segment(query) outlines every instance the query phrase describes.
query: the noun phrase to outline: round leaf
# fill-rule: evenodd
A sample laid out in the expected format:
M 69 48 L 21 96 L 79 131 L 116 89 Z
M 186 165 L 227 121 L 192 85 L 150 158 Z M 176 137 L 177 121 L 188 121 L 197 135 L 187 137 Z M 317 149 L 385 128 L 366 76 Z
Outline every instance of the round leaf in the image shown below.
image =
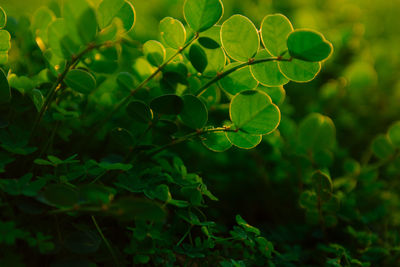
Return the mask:
M 78 203 L 79 197 L 78 199 L 78 194 L 75 190 L 68 186 L 61 184 L 55 184 L 48 186 L 43 193 L 44 198 L 53 205 L 61 207 L 70 207 Z
M 305 61 L 316 62 L 324 60 L 330 56 L 333 52 L 333 48 L 332 44 L 325 39 L 323 35 L 317 32 L 309 30 L 302 29 L 291 32 L 287 40 L 287 45 L 290 55 L 295 58 L 300 59 Z
M 257 87 L 258 83 L 254 78 L 254 77 L 251 73 L 249 65 L 239 69 L 227 76 L 223 78 L 219 81 L 219 86 L 227 92 L 234 95 L 242 91 L 254 89 Z M 226 71 L 240 64 L 236 62 L 227 66 L 225 70 Z
M 251 65 L 251 72 L 257 81 L 266 86 L 280 86 L 285 84 L 289 82 L 289 81 L 281 72 L 278 65 L 278 61 L 267 61 L 265 62 L 259 63 Z M 265 50 L 261 50 L 257 55 L 255 59 L 264 59 L 272 56 Z
M 152 40 L 146 42 L 143 46 L 143 51 L 146 58 L 149 62 L 151 64 L 154 66 L 160 66 L 164 61 L 166 57 L 166 52 L 164 47 L 160 42 Z
M 180 118 L 184 124 L 194 129 L 200 129 L 204 127 L 207 122 L 208 118 L 208 111 L 204 103 L 195 96 L 193 95 L 186 95 L 182 97 L 183 101 L 183 109 L 181 113 L 180 114 Z
M 203 73 L 206 68 L 208 64 L 207 56 L 205 52 L 199 45 L 194 44 L 190 47 L 189 54 L 189 59 L 193 66 L 198 72 Z
M 0 8 L 0 29 L 4 28 L 6 26 L 7 20 L 7 16 L 3 8 L 1 6 Z
M 140 101 L 133 101 L 128 104 L 128 105 L 126 109 L 127 114 L 133 119 L 138 122 L 147 123 L 151 121 L 153 117 L 153 113 L 148 105 Z
M 335 141 L 335 126 L 330 118 L 317 113 L 313 113 L 308 116 L 300 123 L 299 130 L 299 141 L 301 146 L 311 151 L 315 151 L 327 149 L 331 149 L 334 145 Z
M 223 5 L 221 0 L 186 0 L 184 4 L 183 11 L 185 19 L 188 25 L 196 32 L 201 32 L 206 30 L 210 28 L 218 22 L 221 18 L 223 14 Z
M 78 19 L 77 22 L 78 33 L 81 40 L 84 44 L 88 44 L 94 40 L 97 34 L 98 25 L 95 11 L 91 8 L 87 8 Z
M 321 70 L 321 63 L 317 62 L 309 62 L 296 59 L 292 59 L 291 61 L 278 61 L 278 65 L 281 72 L 285 77 L 292 81 L 299 82 L 308 82 L 314 79 Z
M 103 29 L 112 23 L 113 19 L 117 18 L 121 20 L 125 31 L 130 31 L 133 27 L 135 23 L 136 17 L 135 9 L 131 3 L 127 1 L 123 0 L 103 0 L 100 4 L 98 8 L 98 12 L 99 24 L 100 28 Z
M 278 106 L 282 104 L 284 101 L 286 96 L 286 92 L 283 86 L 275 87 L 269 87 L 260 85 L 257 89 L 266 93 L 271 97 L 273 103 L 277 104 Z
M 234 15 L 224 22 L 221 28 L 221 39 L 222 45 L 229 56 L 235 60 L 242 62 L 246 62 L 250 59 L 254 57 L 257 52 L 259 48 L 260 41 L 257 29 L 251 21 L 247 17 L 240 15 Z
M 234 132 L 230 131 L 225 133 L 229 141 L 235 146 L 244 149 L 251 149 L 257 146 L 262 140 L 262 136 L 260 135 L 251 135 L 240 131 Z
M 400 121 L 397 121 L 389 128 L 388 135 L 391 142 L 395 147 L 400 148 Z
M 217 42 L 210 38 L 206 37 L 200 37 L 198 40 L 198 41 L 204 48 L 211 49 L 216 49 L 220 47 L 220 46 Z
M 7 77 L 2 69 L 0 69 L 0 103 L 5 103 L 10 101 L 11 99 L 11 92 Z
M 274 104 L 273 104 L 271 99 L 266 93 L 256 90 L 247 90 L 249 91 L 244 91 L 236 95 L 232 100 L 230 106 L 230 114 L 231 120 L 238 129 L 248 134 L 261 135 L 268 134 L 274 131 L 278 127 L 281 116 L 279 108 Z
M 166 45 L 172 48 L 177 49 L 178 49 L 184 46 L 186 39 L 186 31 L 182 23 L 178 20 L 170 17 L 165 17 L 160 23 L 159 28 L 162 40 Z
M 219 131 L 221 132 L 210 132 L 203 135 L 202 136 L 202 142 L 205 147 L 212 151 L 217 152 L 223 152 L 227 150 L 232 147 L 232 144 L 227 137 L 224 131 Z
M 10 50 L 11 46 L 11 37 L 8 31 L 4 30 L 0 30 L 0 51 L 6 51 Z
M 65 78 L 65 82 L 67 86 L 74 90 L 83 94 L 90 94 L 96 87 L 96 81 L 93 75 L 86 71 L 79 69 L 74 69 L 70 71 L 69 71 Z
M 312 176 L 312 185 L 317 194 L 322 200 L 326 201 L 330 199 L 332 195 L 333 187 L 332 181 L 329 175 L 326 174 L 320 171 L 316 171 Z
M 116 80 L 118 85 L 122 88 L 128 91 L 132 90 L 134 85 L 135 80 L 133 75 L 131 73 L 127 72 L 122 72 L 118 74 Z
M 381 159 L 383 159 L 387 158 L 393 154 L 395 150 L 395 147 L 394 149 L 393 145 L 386 135 L 380 134 L 382 135 L 379 135 L 373 140 L 372 145 L 372 150 L 375 156 L 376 156 Z
M 44 44 L 48 43 L 47 42 L 47 29 L 49 24 L 55 19 L 55 15 L 54 14 L 51 10 L 46 7 L 40 7 L 34 14 L 32 18 L 32 22 L 31 27 L 36 36 L 36 41 L 39 47 L 43 50 L 45 49 Z
M 293 31 L 293 27 L 288 18 L 281 14 L 272 14 L 274 15 L 269 15 L 264 18 L 261 24 L 261 38 L 265 48 L 267 49 L 270 54 L 277 57 L 281 55 L 287 50 L 287 38 L 289 33 Z
M 183 102 L 182 98 L 176 95 L 164 95 L 156 98 L 151 101 L 150 106 L 152 110 L 160 114 L 170 115 L 174 115 L 179 114 L 182 110 L 183 106 Z

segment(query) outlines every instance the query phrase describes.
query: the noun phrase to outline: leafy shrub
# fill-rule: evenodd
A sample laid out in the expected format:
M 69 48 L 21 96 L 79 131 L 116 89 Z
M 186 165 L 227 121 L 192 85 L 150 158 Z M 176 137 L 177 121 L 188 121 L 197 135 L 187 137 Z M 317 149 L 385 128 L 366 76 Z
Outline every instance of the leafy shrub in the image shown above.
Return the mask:
M 120 266 L 133 265 L 178 266 L 295 266 L 299 265 L 364 266 L 383 262 L 389 266 L 397 261 L 397 213 L 390 214 L 389 207 L 397 205 L 377 178 L 380 169 L 396 175 L 400 144 L 400 125 L 396 123 L 372 141 L 370 152 L 375 161 L 364 160 L 361 164 L 342 151 L 337 143 L 335 125 L 329 117 L 315 112 L 305 116 L 297 126 L 289 117 L 284 86 L 290 82 L 306 83 L 313 80 L 334 49 L 321 33 L 307 29 L 294 29 L 288 18 L 280 14 L 265 15 L 259 30 L 246 16 L 234 15 L 222 22 L 224 8 L 221 0 L 186 0 L 183 6 L 184 23 L 172 17 L 163 18 L 159 23 L 160 40 L 137 41 L 129 34 L 135 25 L 136 17 L 134 6 L 126 0 L 103 0 L 96 6 L 87 1 L 69 0 L 62 6 L 54 4 L 37 10 L 30 21 L 7 19 L 5 12 L 0 9 L 0 61 L 5 71 L 0 71 L 1 116 L 0 121 L 0 206 L 0 244 L 4 245 L 0 262 L 2 266 Z M 262 165 L 261 172 L 269 165 L 268 179 L 278 187 L 281 203 L 273 203 L 278 210 L 286 207 L 284 186 L 299 208 L 293 208 L 292 220 L 299 220 L 297 227 L 284 223 L 272 230 L 253 226 L 242 215 L 224 219 L 224 208 L 214 202 L 225 201 L 210 191 L 204 170 L 204 179 L 184 164 L 189 154 L 198 157 L 198 166 L 236 165 L 240 175 L 247 164 Z M 261 144 L 261 153 L 267 144 L 268 152 L 249 160 L 244 152 Z M 375 222 L 381 229 L 384 216 L 387 233 L 396 237 L 381 239 L 380 231 L 367 227 Z M 220 176 L 221 184 L 228 184 L 236 170 L 231 169 Z M 203 146 L 221 156 L 205 159 Z M 13 49 L 19 53 L 13 58 Z M 334 170 L 338 165 L 343 171 Z

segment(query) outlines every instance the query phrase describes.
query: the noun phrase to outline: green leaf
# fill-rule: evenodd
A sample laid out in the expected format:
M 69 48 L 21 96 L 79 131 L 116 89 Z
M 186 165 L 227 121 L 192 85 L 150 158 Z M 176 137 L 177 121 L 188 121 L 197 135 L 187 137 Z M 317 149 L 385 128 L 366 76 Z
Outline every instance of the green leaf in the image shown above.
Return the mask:
M 52 184 L 54 185 L 47 186 L 44 191 L 43 194 L 44 198 L 50 203 L 56 206 L 61 207 L 71 207 L 76 204 L 77 204 L 79 199 L 77 191 L 76 191 L 70 187 L 62 184 Z
M 324 201 L 326 201 L 330 199 L 332 195 L 333 188 L 332 181 L 330 177 L 330 176 L 323 172 L 318 170 L 312 175 L 312 185 L 318 196 Z
M 277 104 L 278 106 L 282 104 L 284 101 L 286 96 L 286 92 L 283 86 L 275 87 L 268 87 L 260 85 L 257 89 L 266 93 L 271 97 L 273 103 Z
M 6 103 L 10 101 L 11 99 L 11 90 L 9 85 L 8 80 L 3 70 L 0 67 L 0 103 Z
M 262 135 L 252 135 L 245 133 L 241 131 L 229 131 L 225 133 L 229 141 L 235 146 L 244 149 L 251 149 L 259 145 L 262 140 Z
M 95 11 L 91 8 L 87 8 L 81 15 L 78 19 L 77 23 L 77 27 L 79 36 L 80 37 L 83 44 L 87 44 L 91 42 L 96 38 L 98 26 L 96 15 Z
M 159 29 L 161 36 L 162 41 L 168 46 L 175 49 L 179 49 L 183 47 L 186 41 L 186 31 L 182 23 L 178 20 L 170 17 L 167 17 L 160 21 Z
M 304 29 L 300 29 L 294 31 L 290 33 L 287 40 L 287 44 L 290 55 L 294 58 L 300 59 L 305 61 L 316 62 L 322 61 L 326 59 L 331 55 L 333 51 L 333 47 L 331 43 L 326 40 L 323 35 L 317 32 L 309 30 Z
M 37 89 L 33 89 L 31 93 L 31 96 L 34 104 L 38 112 L 39 111 L 40 111 L 44 103 L 44 97 L 41 91 Z
M 0 7 L 0 29 L 4 28 L 6 25 L 7 21 L 7 17 L 6 13 L 2 7 Z
M 287 51 L 287 38 L 289 34 L 293 31 L 293 27 L 288 18 L 281 14 L 274 14 L 270 15 L 267 15 L 263 20 L 261 24 L 261 38 L 264 46 L 270 54 L 276 57 L 280 56 Z
M 66 58 L 70 58 L 72 55 L 78 53 L 79 47 L 68 35 L 68 30 L 67 25 L 64 19 L 59 18 L 50 23 L 47 31 L 48 37 L 48 44 L 54 54 L 61 59 Z
M 305 118 L 300 124 L 299 129 L 299 139 L 300 145 L 308 150 L 312 151 L 316 151 L 326 149 L 332 149 L 335 143 L 335 127 L 332 121 L 329 117 L 316 113 L 312 113 Z
M 259 235 L 261 234 L 260 230 L 257 228 L 248 224 L 240 215 L 236 215 L 236 221 L 238 224 L 240 226 L 247 232 L 253 233 L 258 236 Z
M 201 204 L 203 201 L 203 197 L 201 192 L 198 187 L 188 186 L 181 188 L 181 193 L 188 199 L 189 199 L 191 204 L 197 206 L 201 205 Z
M 182 97 L 183 101 L 183 107 L 182 111 L 179 116 L 183 123 L 189 127 L 193 129 L 199 129 L 203 128 L 206 124 L 208 119 L 208 111 L 205 105 L 200 99 L 193 95 L 185 95 Z
M 189 54 L 189 59 L 193 66 L 198 72 L 203 73 L 206 68 L 208 64 L 207 56 L 205 52 L 199 45 L 194 44 L 190 47 Z
M 130 149 L 134 143 L 134 139 L 132 133 L 126 129 L 122 128 L 118 127 L 120 128 L 115 128 L 110 132 L 110 136 L 113 144 L 115 144 L 123 148 Z
M 161 65 L 165 60 L 166 56 L 166 51 L 164 47 L 160 42 L 152 40 L 146 42 L 143 46 L 143 52 L 150 64 L 157 67 Z
M 250 66 L 245 66 L 241 68 L 226 76 L 219 81 L 221 88 L 230 94 L 234 95 L 240 92 L 247 90 L 255 89 L 258 85 L 258 83 L 255 79 L 250 70 Z M 242 63 L 235 62 L 226 66 L 225 70 L 223 71 L 227 71 L 241 64 Z
M 393 145 L 389 139 L 386 135 L 380 134 L 382 135 L 379 135 L 375 138 L 374 139 L 372 143 L 372 150 L 375 156 L 376 156 L 381 159 L 384 159 L 389 157 L 394 153 L 395 149 L 393 146 Z
M 100 4 L 98 8 L 98 12 L 99 25 L 101 29 L 103 29 L 110 25 L 115 18 L 121 19 L 123 26 L 124 30 L 127 32 L 131 30 L 135 24 L 136 16 L 135 10 L 133 6 L 130 2 L 123 0 L 103 0 Z
M 69 71 L 65 78 L 65 82 L 67 86 L 76 91 L 83 94 L 90 94 L 96 87 L 96 81 L 92 74 L 86 71 L 79 69 L 74 69 L 70 71 Z
M 217 132 L 209 132 L 205 134 L 202 135 L 202 142 L 205 147 L 212 151 L 217 152 L 223 152 L 231 148 L 232 144 L 227 137 L 224 131 L 219 131 Z
M 247 90 L 235 95 L 230 104 L 230 114 L 231 120 L 238 129 L 249 134 L 260 135 L 268 134 L 274 131 L 279 125 L 281 116 L 279 108 L 274 104 L 273 104 L 271 99 L 266 93 L 256 90 Z
M 110 208 L 108 212 L 111 216 L 117 216 L 121 219 L 126 221 L 135 220 L 144 221 L 148 220 L 157 222 L 161 222 L 165 219 L 166 214 L 165 210 L 160 205 L 153 201 L 149 201 L 148 199 L 141 199 L 129 197 L 127 197 L 116 200 Z
M 220 32 L 221 26 L 213 26 L 213 27 L 202 33 L 200 39 L 199 37 L 198 43 L 203 47 L 205 52 L 206 52 L 208 64 L 204 71 L 204 75 L 215 76 L 225 68 L 226 62 L 226 55 L 221 45 L 220 36 Z
M 296 59 L 292 59 L 291 61 L 278 61 L 278 65 L 281 72 L 285 77 L 292 81 L 299 82 L 308 82 L 314 79 L 321 70 L 321 63 L 317 62 L 309 62 Z
M 391 142 L 396 148 L 400 148 L 400 121 L 398 121 L 391 125 L 391 126 L 388 131 L 388 136 Z
M 54 166 L 55 165 L 51 162 L 47 160 L 41 159 L 35 159 L 34 162 L 35 164 L 42 165 Z
M 135 79 L 133 75 L 131 73 L 127 72 L 120 72 L 117 76 L 116 80 L 119 86 L 129 92 L 134 88 Z
M 0 51 L 6 51 L 10 50 L 11 46 L 11 37 L 8 31 L 4 30 L 0 30 Z
M 158 185 L 152 193 L 152 197 L 164 202 L 168 202 L 172 199 L 170 191 L 168 186 L 164 184 L 160 184 L 162 185 Z
M 255 56 L 258 51 L 260 43 L 259 35 L 257 29 L 253 23 L 246 17 L 241 15 L 233 15 L 227 20 L 222 24 L 221 31 L 221 39 L 222 45 L 228 55 L 232 58 L 237 61 L 244 62 L 248 61 Z
M 206 30 L 210 28 L 218 22 L 222 18 L 223 12 L 223 5 L 221 0 L 186 0 L 184 4 L 183 11 L 185 19 L 188 25 L 196 32 L 201 32 Z
M 91 32 L 95 31 L 96 33 L 97 27 L 97 23 L 93 23 L 93 15 L 95 15 L 93 11 L 91 15 L 87 14 L 87 10 L 92 8 L 90 4 L 89 4 L 88 0 L 69 0 L 67 1 L 63 1 L 63 17 L 65 22 L 65 26 L 67 31 L 66 33 L 69 39 L 73 42 L 77 44 L 86 44 L 82 38 L 87 38 L 80 33 L 90 32 L 90 36 L 92 36 Z M 90 23 L 87 25 L 81 23 L 83 23 Z M 87 29 L 84 28 L 87 27 Z
M 169 94 L 171 95 L 165 95 L 158 97 L 154 99 L 150 102 L 150 106 L 152 110 L 160 114 L 170 115 L 174 115 L 178 114 L 182 111 L 183 107 L 183 102 L 182 98 L 176 95 Z
M 0 51 L 0 64 L 7 64 L 8 60 L 8 51 Z
M 133 120 L 144 123 L 149 123 L 153 118 L 153 114 L 149 106 L 143 102 L 139 101 L 133 101 L 128 104 L 126 110 L 127 113 Z
M 216 49 L 220 47 L 219 43 L 210 38 L 206 37 L 200 37 L 198 40 L 199 44 L 205 48 L 210 49 Z
M 47 34 L 47 29 L 49 25 L 55 18 L 55 16 L 51 10 L 46 7 L 40 7 L 34 14 L 32 20 L 31 29 L 32 27 L 32 32 L 35 33 L 36 37 L 36 42 L 41 49 L 43 50 L 45 43 L 46 45 L 48 41 Z
M 250 66 L 251 72 L 256 80 L 263 85 L 268 86 L 274 87 L 284 85 L 288 83 L 289 81 L 281 72 L 278 65 L 278 61 L 268 61 L 260 63 L 254 64 Z M 265 50 L 261 50 L 254 59 L 264 59 L 272 56 Z
M 132 167 L 132 165 L 130 164 L 116 163 L 112 163 L 103 161 L 99 163 L 99 167 L 100 167 L 108 171 L 114 171 L 112 170 L 121 171 L 127 171 L 131 169 Z
M 95 184 L 89 184 L 87 185 L 81 186 L 78 191 L 80 201 L 86 203 L 95 204 L 99 205 L 100 204 L 106 204 L 110 203 L 112 199 L 113 199 L 116 193 L 116 190 L 112 188 L 101 185 Z

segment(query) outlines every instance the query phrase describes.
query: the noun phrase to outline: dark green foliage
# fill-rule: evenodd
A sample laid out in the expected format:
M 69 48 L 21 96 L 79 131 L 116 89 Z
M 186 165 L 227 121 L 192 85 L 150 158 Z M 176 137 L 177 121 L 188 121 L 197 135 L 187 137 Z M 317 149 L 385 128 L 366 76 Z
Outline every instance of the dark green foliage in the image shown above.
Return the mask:
M 159 0 L 151 7 L 160 21 L 136 13 L 135 6 L 144 8 L 144 1 L 111 0 L 65 0 L 41 7 L 29 18 L 22 16 L 9 17 L 0 9 L 0 266 L 365 266 L 398 266 L 400 257 L 399 227 L 400 127 L 398 108 L 399 85 L 398 76 L 398 56 L 398 38 L 381 40 L 387 20 L 378 21 L 374 28 L 357 20 L 358 5 L 323 1 L 311 9 L 295 6 L 293 1 L 237 1 L 227 4 L 226 20 L 222 21 L 224 6 L 221 0 L 199 0 L 171 1 Z M 183 11 L 183 21 L 167 16 L 172 9 Z M 263 10 L 284 10 L 288 17 L 281 14 L 259 14 Z M 320 29 L 324 34 L 308 29 L 294 29 L 293 25 Z M 238 13 L 239 9 L 253 14 L 252 20 Z M 391 49 L 383 49 L 379 44 L 393 42 Z M 365 29 L 374 29 L 365 34 L 373 41 L 362 38 Z

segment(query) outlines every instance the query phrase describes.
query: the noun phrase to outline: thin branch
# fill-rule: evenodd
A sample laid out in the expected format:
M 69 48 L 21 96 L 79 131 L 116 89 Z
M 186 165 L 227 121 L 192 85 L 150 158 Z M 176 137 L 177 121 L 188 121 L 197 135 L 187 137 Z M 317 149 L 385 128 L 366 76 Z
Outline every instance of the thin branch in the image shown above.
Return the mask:
M 127 96 L 116 105 L 113 109 L 98 125 L 93 128 L 97 130 L 102 128 L 105 123 L 111 119 L 114 115 L 116 113 L 129 102 L 130 99 L 141 89 L 146 85 L 155 77 L 170 63 L 188 47 L 195 41 L 199 38 L 199 34 L 196 34 L 194 38 L 191 40 L 184 46 L 178 49 L 176 53 L 173 55 L 161 65 L 149 76 L 138 85 L 135 89 L 131 90 L 130 94 Z
M 117 258 L 113 249 L 108 241 L 104 235 L 96 220 L 94 216 L 91 216 L 91 218 L 97 230 L 101 237 L 108 249 L 110 253 L 111 254 L 116 266 L 120 266 Z
M 155 149 L 155 150 L 149 152 L 147 155 L 151 157 L 171 147 L 184 142 L 198 136 L 213 132 L 236 132 L 237 130 L 230 129 L 229 127 L 221 127 L 217 128 L 214 128 L 199 130 L 195 132 L 186 135 L 182 137 L 176 139 L 171 142 L 160 147 Z
M 220 73 L 200 88 L 196 94 L 197 96 L 201 96 L 211 85 L 215 83 L 234 72 L 242 68 L 247 66 L 254 65 L 266 62 L 275 61 L 289 61 L 293 60 L 291 58 L 287 59 L 286 59 L 279 57 L 273 57 L 269 58 L 254 60 L 250 60 L 247 62 L 238 65 L 224 72 Z
M 76 55 L 73 55 L 71 59 L 67 63 L 63 72 L 58 75 L 57 79 L 53 85 L 50 89 L 40 110 L 35 121 L 30 135 L 30 139 L 33 138 L 40 123 L 46 111 L 53 100 L 56 94 L 60 89 L 63 82 L 66 76 L 73 66 L 79 62 L 82 58 L 85 55 L 91 51 L 99 48 L 103 46 L 109 46 L 111 42 L 107 42 L 100 44 L 96 44 L 90 43 L 86 48 Z

